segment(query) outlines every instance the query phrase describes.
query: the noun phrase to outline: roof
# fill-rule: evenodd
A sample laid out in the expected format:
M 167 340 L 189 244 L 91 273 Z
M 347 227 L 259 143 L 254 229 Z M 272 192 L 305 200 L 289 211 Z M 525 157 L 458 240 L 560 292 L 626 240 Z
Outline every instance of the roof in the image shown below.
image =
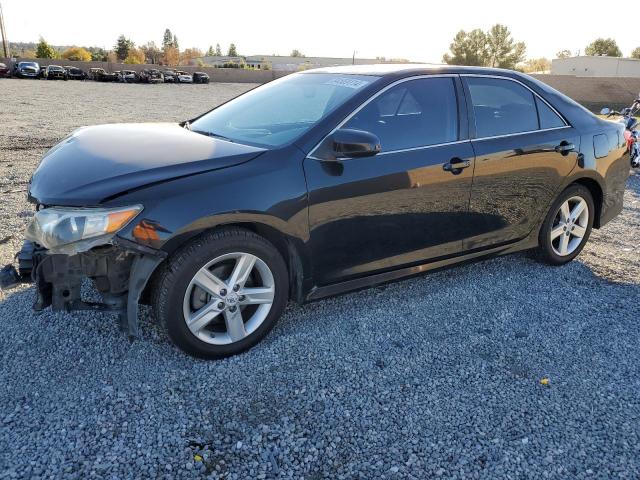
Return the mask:
M 348 74 L 369 75 L 382 76 L 394 74 L 456 73 L 497 74 L 515 76 L 520 74 L 512 70 L 508 70 L 496 68 L 434 64 L 372 64 L 370 65 L 354 65 L 320 68 L 307 70 L 300 73 L 325 73 Z

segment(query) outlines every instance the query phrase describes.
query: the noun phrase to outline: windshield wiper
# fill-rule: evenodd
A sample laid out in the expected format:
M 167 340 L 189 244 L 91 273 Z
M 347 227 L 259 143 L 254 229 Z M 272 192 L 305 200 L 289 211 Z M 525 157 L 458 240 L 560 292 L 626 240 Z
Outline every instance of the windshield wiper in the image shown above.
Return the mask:
M 207 136 L 235 143 L 232 139 L 229 138 L 222 135 L 217 134 L 213 132 L 210 132 L 198 130 L 192 130 L 193 132 Z
M 183 124 L 183 128 L 184 128 L 191 131 L 191 125 L 189 121 L 187 119 Z

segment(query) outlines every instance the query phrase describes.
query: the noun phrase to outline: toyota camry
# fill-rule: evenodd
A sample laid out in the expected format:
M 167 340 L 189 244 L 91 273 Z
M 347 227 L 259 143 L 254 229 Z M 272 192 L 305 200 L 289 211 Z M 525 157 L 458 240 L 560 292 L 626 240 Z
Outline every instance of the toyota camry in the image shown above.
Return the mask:
M 117 313 L 124 331 L 138 335 L 138 303 L 150 304 L 172 341 L 189 354 L 210 358 L 233 355 L 256 345 L 273 327 L 289 301 L 307 302 L 469 261 L 530 249 L 548 265 L 563 265 L 580 254 L 593 228 L 601 228 L 621 211 L 628 168 L 622 125 L 600 119 L 575 102 L 534 78 L 512 71 L 466 67 L 430 67 L 418 65 L 382 65 L 327 68 L 292 74 L 252 90 L 205 113 L 178 124 L 116 124 L 79 128 L 46 153 L 31 179 L 27 192 L 37 211 L 28 229 L 16 268 L 7 265 L 1 273 L 4 288 L 32 279 L 36 286 L 35 309 L 91 309 Z M 89 277 L 103 298 L 93 303 L 81 296 L 81 283 Z

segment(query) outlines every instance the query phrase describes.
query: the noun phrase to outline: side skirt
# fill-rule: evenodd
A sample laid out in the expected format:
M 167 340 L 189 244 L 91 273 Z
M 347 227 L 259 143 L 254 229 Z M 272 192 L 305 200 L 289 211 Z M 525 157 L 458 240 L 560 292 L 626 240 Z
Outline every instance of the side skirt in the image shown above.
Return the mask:
M 443 269 L 458 265 L 496 257 L 534 248 L 538 245 L 536 228 L 536 233 L 516 243 L 501 246 L 472 252 L 466 254 L 413 266 L 401 268 L 396 270 L 371 275 L 364 277 L 320 287 L 315 287 L 305 296 L 305 301 L 309 302 L 332 296 L 363 289 L 378 285 L 412 277 L 425 273 Z

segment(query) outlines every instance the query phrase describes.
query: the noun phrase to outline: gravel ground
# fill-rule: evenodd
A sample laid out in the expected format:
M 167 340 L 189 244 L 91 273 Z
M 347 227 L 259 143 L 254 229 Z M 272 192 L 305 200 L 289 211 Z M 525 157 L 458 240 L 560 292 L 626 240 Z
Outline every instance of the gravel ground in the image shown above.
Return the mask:
M 629 178 L 624 214 L 596 233 L 578 260 L 562 268 L 543 267 L 522 254 L 488 261 L 304 306 L 291 305 L 272 333 L 258 346 L 242 356 L 215 362 L 195 361 L 174 348 L 160 329 L 144 311 L 141 339 L 131 343 L 119 332 L 114 317 L 89 313 L 32 313 L 33 288 L 23 287 L 0 296 L 0 478 L 340 478 L 600 478 L 640 478 L 640 345 L 639 306 L 640 175 Z M 3 116 L 0 139 L 0 261 L 7 264 L 20 246 L 22 231 L 32 213 L 23 193 L 30 174 L 46 149 L 79 125 L 111 122 L 182 120 L 250 87 L 230 84 L 164 86 L 1 80 Z

